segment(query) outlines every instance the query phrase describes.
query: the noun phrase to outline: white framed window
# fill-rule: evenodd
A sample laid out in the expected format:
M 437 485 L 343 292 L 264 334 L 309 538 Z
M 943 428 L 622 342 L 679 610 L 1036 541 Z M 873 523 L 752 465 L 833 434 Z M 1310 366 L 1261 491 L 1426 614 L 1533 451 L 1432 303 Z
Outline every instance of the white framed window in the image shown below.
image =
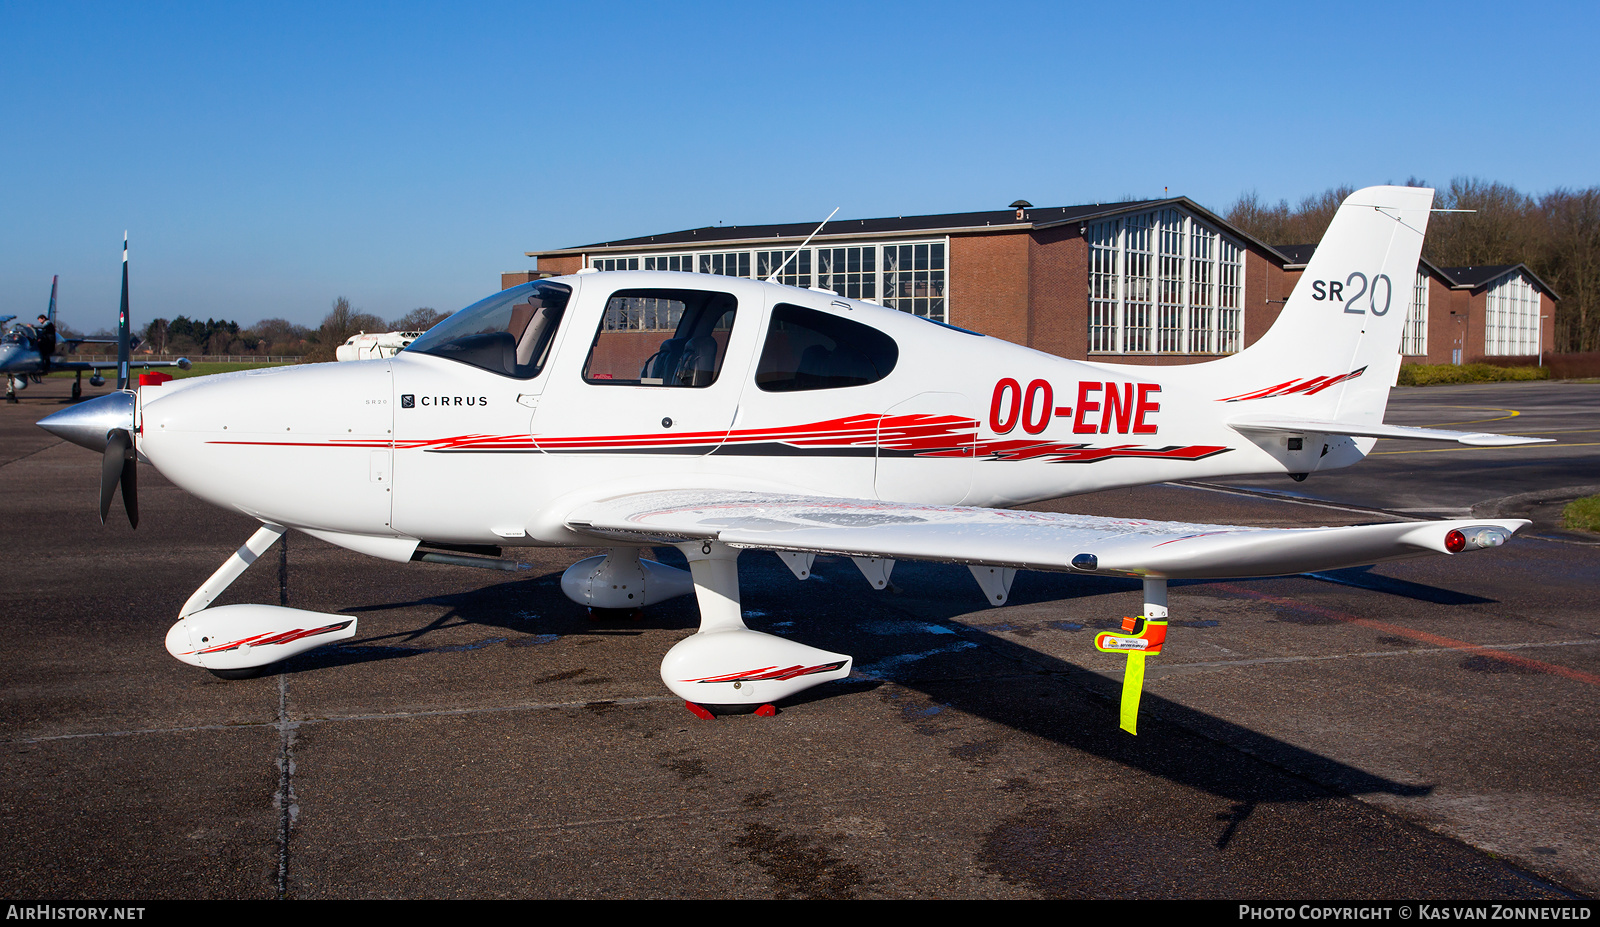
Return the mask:
M 717 251 L 589 257 L 588 265 L 600 270 L 670 270 L 765 279 L 782 265 L 779 283 L 800 287 L 821 287 L 847 297 L 873 302 L 940 322 L 948 322 L 948 239 L 879 243 L 847 243 L 808 247 L 804 249 Z
M 944 241 L 910 244 L 890 244 L 882 246 L 883 304 L 919 316 L 944 321 L 946 316 L 946 250 Z
M 695 272 L 695 256 L 691 254 L 673 254 L 671 255 L 655 255 L 643 257 L 643 269 L 648 270 L 684 272 Z
M 1217 341 L 1215 347 L 1217 353 L 1227 354 L 1236 353 L 1242 349 L 1243 269 L 1243 250 L 1238 244 L 1219 236 L 1217 307 Z
M 797 252 L 793 249 L 755 252 L 757 269 L 756 278 L 765 280 L 781 267 L 782 271 L 778 278 L 778 283 L 804 288 L 813 287 L 812 264 L 813 250 L 808 248 Z
M 1414 284 L 1401 345 L 1401 354 L 1408 356 L 1421 356 L 1428 354 L 1427 337 L 1429 279 L 1426 271 L 1419 269 Z
M 1092 224 L 1085 230 L 1089 249 L 1089 348 L 1092 353 L 1227 354 L 1242 348 L 1243 249 L 1216 229 L 1176 206 L 1157 211 L 1128 215 Z
M 817 286 L 832 291 L 847 298 L 876 301 L 878 294 L 878 250 L 874 245 L 816 248 Z
M 1529 277 L 1520 271 L 1514 271 L 1492 282 L 1487 289 L 1485 316 L 1485 356 L 1525 356 L 1539 354 L 1539 346 L 1537 342 L 1540 304 L 1540 294 Z
M 1086 237 L 1089 247 L 1089 351 L 1094 352 L 1110 352 L 1118 349 L 1121 314 L 1121 255 L 1119 246 L 1120 226 L 1116 223 L 1097 223 L 1087 230 Z

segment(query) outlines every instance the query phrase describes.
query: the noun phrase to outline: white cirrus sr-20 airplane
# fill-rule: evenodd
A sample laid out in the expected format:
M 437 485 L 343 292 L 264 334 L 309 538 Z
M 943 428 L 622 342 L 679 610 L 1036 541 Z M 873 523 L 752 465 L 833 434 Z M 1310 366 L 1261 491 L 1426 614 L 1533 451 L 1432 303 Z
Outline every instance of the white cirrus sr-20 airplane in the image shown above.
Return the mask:
M 1122 724 L 1133 731 L 1144 658 L 1162 647 L 1169 579 L 1283 575 L 1500 546 L 1528 521 L 1475 519 L 1302 529 L 1264 529 L 1010 511 L 1009 506 L 1114 487 L 1229 474 L 1304 474 L 1358 463 L 1381 436 L 1511 445 L 1536 439 L 1391 426 L 1382 423 L 1433 190 L 1379 186 L 1355 192 L 1342 205 L 1304 275 L 1339 287 L 1297 286 L 1273 328 L 1241 354 L 1183 367 L 1146 367 L 1072 361 L 833 294 L 744 279 L 670 272 L 587 272 L 514 286 L 458 312 L 390 359 L 265 369 L 151 385 L 97 399 L 46 418 L 43 427 L 104 453 L 102 519 L 120 479 L 128 509 L 135 461 L 146 461 L 195 496 L 261 520 L 262 526 L 183 606 L 165 644 L 179 661 L 234 676 L 356 634 L 355 618 L 263 605 L 207 606 L 289 527 L 356 551 L 392 560 L 461 560 L 460 551 L 521 546 L 607 547 L 609 553 L 574 564 L 561 580 L 565 595 L 592 608 L 636 608 L 693 591 L 699 602 L 701 629 L 665 654 L 662 680 L 698 714 L 754 710 L 851 671 L 851 658 L 748 628 L 742 618 L 736 560 L 744 549 L 774 550 L 804 580 L 816 554 L 849 555 L 878 589 L 900 558 L 967 564 L 991 605 L 1005 602 L 1016 569 L 1143 578 L 1145 613 L 1095 641 L 1102 650 L 1128 654 Z M 640 548 L 673 544 L 687 557 L 688 571 L 639 558 Z

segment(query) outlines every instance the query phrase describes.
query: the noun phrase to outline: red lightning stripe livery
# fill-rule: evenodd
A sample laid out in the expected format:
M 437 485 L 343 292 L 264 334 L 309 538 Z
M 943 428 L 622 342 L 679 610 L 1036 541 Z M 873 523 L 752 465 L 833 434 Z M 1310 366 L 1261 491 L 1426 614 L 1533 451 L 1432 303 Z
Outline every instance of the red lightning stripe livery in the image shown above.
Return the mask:
M 1363 367 L 1345 374 L 1336 376 L 1321 376 L 1302 381 L 1297 379 L 1262 389 L 1236 395 L 1219 400 L 1229 402 L 1297 395 L 1314 395 L 1337 384 L 1344 383 L 1361 376 L 1367 368 Z
M 187 652 L 194 654 L 214 654 L 235 650 L 243 646 L 251 647 L 288 644 L 318 635 L 331 633 L 343 630 L 351 625 L 352 620 L 316 628 L 300 629 L 274 633 L 264 633 L 218 645 L 205 647 Z
M 1174 460 L 1198 460 L 1230 449 L 1219 445 L 1150 447 L 1137 445 L 1094 446 L 1087 443 L 1004 439 L 979 440 L 977 420 L 947 415 L 886 416 L 865 414 L 792 427 L 678 434 L 666 439 L 659 435 L 627 435 L 569 438 L 540 435 L 467 435 L 391 442 L 361 439 L 331 439 L 327 441 L 219 441 L 210 443 L 282 447 L 387 448 L 444 453 L 651 453 L 686 447 L 715 447 L 718 454 L 738 454 L 753 448 L 783 447 L 805 451 L 859 449 L 935 458 L 974 457 L 1003 462 L 1045 459 L 1053 463 L 1091 463 L 1109 459 L 1138 457 Z

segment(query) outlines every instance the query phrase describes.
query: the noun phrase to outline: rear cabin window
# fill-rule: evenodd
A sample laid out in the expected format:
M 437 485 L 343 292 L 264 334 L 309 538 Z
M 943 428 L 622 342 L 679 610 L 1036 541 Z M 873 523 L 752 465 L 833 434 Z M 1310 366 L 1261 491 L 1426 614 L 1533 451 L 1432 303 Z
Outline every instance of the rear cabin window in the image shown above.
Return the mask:
M 898 346 L 888 335 L 867 325 L 834 315 L 794 305 L 781 303 L 775 306 L 756 374 L 756 384 L 762 391 L 781 392 L 830 389 L 864 385 L 883 379 L 893 370 L 898 358 Z
M 728 339 L 736 313 L 737 301 L 730 293 L 658 289 L 619 290 L 610 297 L 583 370 L 583 380 L 590 384 L 700 388 L 715 383 L 726 357 Z

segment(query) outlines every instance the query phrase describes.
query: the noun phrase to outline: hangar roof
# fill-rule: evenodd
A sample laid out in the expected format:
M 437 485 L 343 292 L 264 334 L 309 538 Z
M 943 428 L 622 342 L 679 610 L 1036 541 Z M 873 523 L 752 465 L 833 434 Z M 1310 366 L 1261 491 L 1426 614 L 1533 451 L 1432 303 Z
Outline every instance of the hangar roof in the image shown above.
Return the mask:
M 1042 208 L 1030 207 L 1023 210 L 1024 219 L 1019 220 L 1015 209 L 961 213 L 837 220 L 829 221 L 814 241 L 903 236 L 910 234 L 939 234 L 1037 230 L 1124 213 L 1177 205 L 1198 214 L 1227 231 L 1230 235 L 1245 239 L 1270 254 L 1276 253 L 1269 246 L 1229 225 L 1226 221 L 1185 197 Z M 814 222 L 748 226 L 712 226 L 544 251 L 524 252 L 531 257 L 592 253 L 598 251 L 676 249 L 723 245 L 781 245 L 799 243 L 818 228 Z
M 1451 280 L 1457 288 L 1476 289 L 1485 286 L 1504 275 L 1519 270 L 1525 274 L 1542 290 L 1553 298 L 1559 300 L 1558 296 L 1524 263 L 1443 268 L 1443 272 Z
M 1516 270 L 1521 270 L 1544 292 L 1553 299 L 1560 300 L 1559 296 L 1524 263 L 1511 264 L 1442 268 L 1424 258 L 1420 262 L 1423 267 L 1442 280 L 1453 289 L 1477 289 L 1485 286 L 1502 276 Z M 1317 248 L 1316 244 L 1275 245 L 1273 248 L 1287 260 L 1286 269 L 1291 270 L 1303 269 Z

